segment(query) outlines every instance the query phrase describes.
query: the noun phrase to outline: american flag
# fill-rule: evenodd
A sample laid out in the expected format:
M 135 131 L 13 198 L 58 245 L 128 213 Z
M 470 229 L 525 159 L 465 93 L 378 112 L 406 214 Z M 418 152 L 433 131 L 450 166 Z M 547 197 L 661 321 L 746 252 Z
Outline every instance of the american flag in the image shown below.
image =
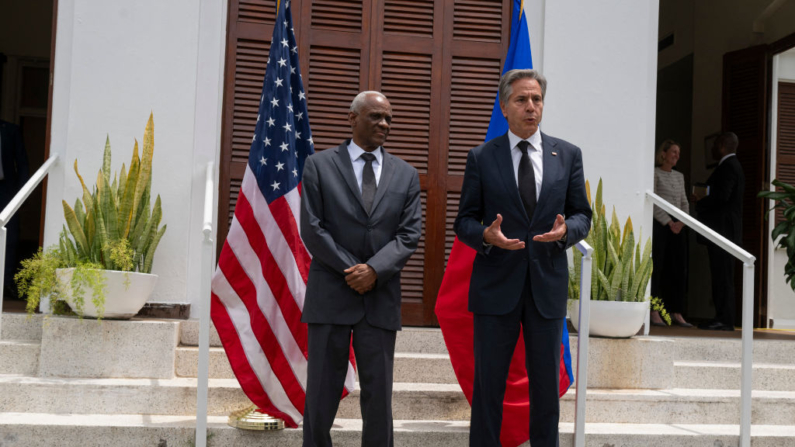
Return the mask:
M 300 322 L 311 256 L 303 244 L 299 233 L 301 176 L 306 158 L 314 152 L 299 64 L 298 48 L 295 39 L 289 1 L 283 1 L 278 9 L 249 159 L 230 227 L 212 282 L 211 315 L 233 370 L 246 395 L 260 410 L 284 420 L 287 426 L 296 427 L 303 419 L 307 374 L 307 327 Z M 354 389 L 354 364 L 350 361 L 343 397 Z

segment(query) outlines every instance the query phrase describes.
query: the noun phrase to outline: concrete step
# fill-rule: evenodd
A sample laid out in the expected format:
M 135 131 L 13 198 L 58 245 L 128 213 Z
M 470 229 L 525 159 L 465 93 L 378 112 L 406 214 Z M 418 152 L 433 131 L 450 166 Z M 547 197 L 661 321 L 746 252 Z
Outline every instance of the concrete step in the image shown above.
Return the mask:
M 443 337 L 439 328 L 421 328 L 405 327 L 397 333 L 396 348 L 396 352 L 428 353 L 429 354 L 446 354 L 447 352 Z M 188 347 L 194 347 L 198 346 L 199 334 L 199 324 L 197 320 L 189 320 L 181 322 L 180 337 L 180 345 Z M 222 347 L 221 341 L 214 327 L 211 322 L 210 333 L 210 347 Z
M 458 383 L 455 376 L 448 354 L 438 354 L 401 353 L 395 353 L 394 381 L 399 382 L 432 383 Z M 181 377 L 197 377 L 198 355 L 198 347 L 178 347 L 176 355 L 176 376 Z M 223 348 L 210 348 L 210 378 L 233 379 L 235 376 L 230 366 Z
M 708 362 L 674 361 L 676 387 L 680 388 L 703 389 L 716 389 L 739 390 L 741 382 L 741 364 L 729 362 Z M 753 379 L 752 386 L 754 390 L 778 391 L 795 391 L 795 365 L 789 365 L 754 363 L 753 368 Z
M 0 376 L 0 412 L 75 414 L 143 414 L 190 415 L 195 412 L 196 392 L 196 379 L 47 379 L 10 375 Z M 700 390 L 670 389 L 666 390 L 589 390 L 588 396 L 587 421 L 597 423 L 727 424 L 737 423 L 739 416 L 739 390 Z M 396 419 L 465 421 L 469 419 L 470 407 L 457 384 L 395 383 L 393 394 L 393 411 Z M 795 392 L 755 391 L 753 395 L 753 423 L 772 425 L 787 425 L 795 422 Z M 235 379 L 211 379 L 209 394 L 209 415 L 225 415 L 249 403 Z M 356 419 L 361 416 L 357 391 L 341 402 L 337 417 Z M 561 422 L 574 422 L 574 389 L 561 400 Z
M 0 313 L 0 318 L 2 318 L 2 322 L 0 325 L 0 340 L 21 340 L 40 341 L 42 338 L 42 323 L 44 318 L 41 314 L 37 314 L 30 316 L 24 313 L 7 313 Z
M 40 350 L 40 343 L 35 341 L 14 341 L 0 340 L 0 374 L 15 374 L 32 376 L 37 375 L 38 371 Z
M 80 415 L 0 413 L 0 439 L 5 447 L 40 447 L 56 445 L 60 447 L 93 447 L 184 446 L 193 445 L 195 438 L 195 418 L 191 416 L 135 415 Z M 739 427 L 734 425 L 586 424 L 586 447 L 655 447 L 668 446 L 689 447 L 738 445 Z M 468 443 L 469 422 L 394 420 L 395 445 L 399 447 L 459 447 Z M 234 429 L 228 426 L 224 416 L 210 416 L 208 420 L 208 446 L 245 447 L 252 445 L 279 446 L 300 446 L 302 437 L 301 428 L 268 432 L 258 432 Z M 754 447 L 790 447 L 795 441 L 795 426 L 777 426 L 761 425 L 752 427 L 752 440 Z M 337 419 L 332 430 L 332 437 L 335 447 L 360 447 L 362 420 Z M 571 445 L 573 437 L 573 424 L 563 422 L 560 426 L 560 445 Z
M 679 361 L 706 362 L 726 362 L 737 363 L 741 362 L 741 356 L 742 352 L 740 339 L 723 339 L 717 338 L 684 337 L 680 338 L 674 338 L 675 344 L 674 360 Z M 753 363 L 760 364 L 795 365 L 795 342 L 787 340 L 754 340 L 753 348 Z

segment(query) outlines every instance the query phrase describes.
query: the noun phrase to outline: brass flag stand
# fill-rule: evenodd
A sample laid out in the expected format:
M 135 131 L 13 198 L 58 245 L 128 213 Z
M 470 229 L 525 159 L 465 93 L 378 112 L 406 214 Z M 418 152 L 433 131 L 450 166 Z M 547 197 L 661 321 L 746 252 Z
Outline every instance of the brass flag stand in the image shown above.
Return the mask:
M 228 425 L 235 428 L 248 430 L 265 431 L 279 430 L 284 429 L 284 421 L 269 415 L 260 411 L 256 406 L 252 406 L 231 413 L 228 419 Z

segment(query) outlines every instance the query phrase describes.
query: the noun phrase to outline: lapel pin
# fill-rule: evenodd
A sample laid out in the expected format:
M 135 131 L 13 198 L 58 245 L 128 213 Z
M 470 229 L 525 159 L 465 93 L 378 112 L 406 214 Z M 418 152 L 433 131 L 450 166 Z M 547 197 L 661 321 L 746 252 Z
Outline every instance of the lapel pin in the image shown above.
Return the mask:
M 550 153 L 554 156 L 557 156 L 557 153 L 556 152 L 552 152 Z

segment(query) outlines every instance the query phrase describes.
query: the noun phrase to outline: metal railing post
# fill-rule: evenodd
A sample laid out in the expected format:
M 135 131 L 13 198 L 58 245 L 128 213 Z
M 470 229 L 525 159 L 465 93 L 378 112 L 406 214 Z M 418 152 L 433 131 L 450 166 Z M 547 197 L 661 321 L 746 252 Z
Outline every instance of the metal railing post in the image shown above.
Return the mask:
M 751 447 L 752 387 L 753 327 L 753 294 L 755 265 L 751 262 L 745 262 L 743 268 L 742 333 L 741 389 L 740 398 L 741 402 L 740 447 Z
M 651 191 L 646 191 L 646 198 L 652 202 L 716 245 L 744 263 L 743 270 L 742 331 L 741 389 L 740 394 L 740 447 L 751 447 L 752 386 L 753 329 L 754 285 L 755 257 L 724 237 L 674 206 Z
M 577 376 L 575 381 L 576 385 L 575 418 L 574 441 L 574 447 L 585 447 L 585 427 L 588 360 L 589 331 L 592 260 L 593 248 L 583 241 L 577 244 L 576 248 L 584 254 L 581 263 L 581 276 L 578 326 Z
M 206 447 L 207 441 L 207 415 L 209 371 L 209 343 L 211 292 L 211 279 L 213 263 L 212 229 L 212 215 L 214 196 L 214 162 L 208 162 L 206 172 L 205 197 L 203 226 L 202 230 L 204 238 L 203 242 L 201 266 L 202 272 L 200 277 L 201 283 L 199 302 L 200 321 L 199 334 L 199 347 L 197 383 L 197 406 L 195 443 L 196 447 Z
M 7 230 L 4 224 L 0 229 L 0 341 L 2 338 L 2 313 L 4 294 L 5 266 L 5 259 L 7 236 Z

